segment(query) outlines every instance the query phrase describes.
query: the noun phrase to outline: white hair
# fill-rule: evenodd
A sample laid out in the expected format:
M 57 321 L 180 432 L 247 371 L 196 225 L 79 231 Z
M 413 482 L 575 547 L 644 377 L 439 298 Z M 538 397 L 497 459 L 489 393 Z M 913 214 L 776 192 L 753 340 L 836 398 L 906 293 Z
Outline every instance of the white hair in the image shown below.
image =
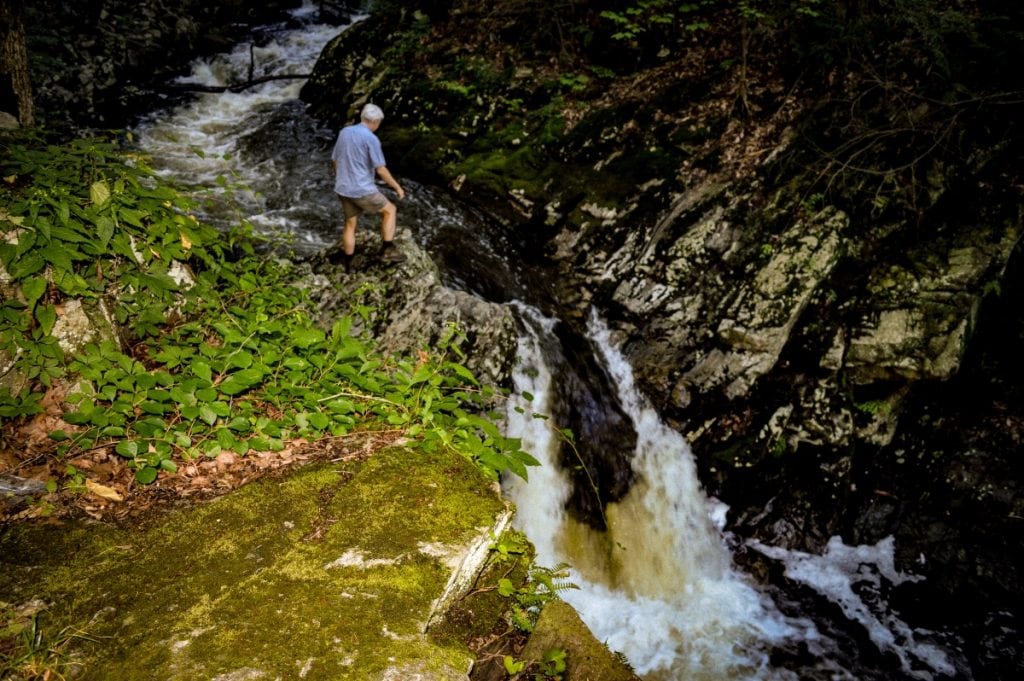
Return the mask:
M 372 103 L 368 103 L 362 108 L 360 116 L 362 121 L 371 122 L 380 122 L 384 117 L 384 113 L 380 107 Z

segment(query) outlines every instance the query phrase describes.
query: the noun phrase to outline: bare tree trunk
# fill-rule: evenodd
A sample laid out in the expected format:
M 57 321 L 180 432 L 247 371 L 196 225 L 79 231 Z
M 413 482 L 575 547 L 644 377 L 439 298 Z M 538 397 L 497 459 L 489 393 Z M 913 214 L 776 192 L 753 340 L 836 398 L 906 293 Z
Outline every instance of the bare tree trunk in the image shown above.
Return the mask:
M 743 115 L 748 118 L 751 112 L 748 97 L 748 61 L 751 38 L 751 30 L 748 19 L 745 17 L 741 19 L 741 42 L 740 40 L 741 51 L 739 95 L 743 110 Z
M 33 126 L 33 100 L 28 68 L 28 60 L 23 19 L 23 0 L 0 0 L 0 104 L 0 108 L 7 108 L 8 103 L 13 104 L 12 109 L 16 109 L 18 119 L 23 126 Z

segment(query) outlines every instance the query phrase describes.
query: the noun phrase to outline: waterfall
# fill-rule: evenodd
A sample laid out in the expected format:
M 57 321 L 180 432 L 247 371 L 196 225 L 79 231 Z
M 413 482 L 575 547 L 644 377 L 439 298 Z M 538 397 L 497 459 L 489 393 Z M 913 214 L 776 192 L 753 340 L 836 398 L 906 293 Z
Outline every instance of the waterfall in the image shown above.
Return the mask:
M 593 314 L 588 334 L 619 389 L 621 402 L 639 434 L 633 458 L 636 481 L 627 495 L 605 509 L 608 531 L 600 534 L 569 516 L 564 509 L 570 490 L 560 468 L 557 406 L 550 401 L 556 368 L 550 362 L 553 323 L 528 306 L 518 306 L 525 330 L 519 342 L 520 364 L 514 376 L 516 391 L 508 412 L 508 428 L 543 464 L 530 472 L 530 482 L 508 479 L 505 491 L 517 507 L 517 526 L 535 543 L 541 564 L 568 563 L 579 589 L 566 592 L 563 597 L 578 610 L 598 639 L 627 655 L 635 669 L 647 679 L 774 679 L 797 678 L 784 671 L 770 669 L 766 647 L 791 638 L 815 638 L 813 624 L 784 619 L 764 596 L 733 568 L 718 525 L 723 514 L 721 505 L 703 495 L 689 448 L 679 434 L 666 426 L 636 388 L 629 365 L 610 341 L 608 328 Z

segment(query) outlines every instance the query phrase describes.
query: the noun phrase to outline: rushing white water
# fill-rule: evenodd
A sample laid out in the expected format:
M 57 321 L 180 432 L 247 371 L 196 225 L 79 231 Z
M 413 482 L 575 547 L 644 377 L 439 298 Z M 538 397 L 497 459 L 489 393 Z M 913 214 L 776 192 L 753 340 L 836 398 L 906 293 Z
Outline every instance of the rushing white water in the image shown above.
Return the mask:
M 530 483 L 509 478 L 505 490 L 517 506 L 517 525 L 536 545 L 540 563 L 552 566 L 566 562 L 580 590 L 563 593 L 599 639 L 626 655 L 638 673 L 648 680 L 705 679 L 797 679 L 801 674 L 771 665 L 768 653 L 774 648 L 802 649 L 811 658 L 816 677 L 851 681 L 859 676 L 831 657 L 837 645 L 808 619 L 783 616 L 766 595 L 734 568 L 722 534 L 727 507 L 704 494 L 697 477 L 694 460 L 685 439 L 666 426 L 635 385 L 630 366 L 611 342 L 609 329 L 594 315 L 587 331 L 620 393 L 619 397 L 639 436 L 632 460 L 636 481 L 626 496 L 606 508 L 607 533 L 594 532 L 564 511 L 571 490 L 559 463 L 558 423 L 533 415 L 557 413 L 557 405 L 551 404 L 553 374 L 540 347 L 556 323 L 525 306 L 519 306 L 520 316 L 528 322 L 519 347 L 520 364 L 514 376 L 517 394 L 509 405 L 508 427 L 543 464 L 530 472 Z M 880 588 L 918 579 L 895 570 L 891 538 L 873 546 L 847 547 L 836 536 L 821 557 L 750 542 L 751 547 L 786 566 L 786 575 L 840 606 L 846 618 L 862 627 L 879 651 L 896 655 L 902 678 L 936 679 L 956 674 L 943 649 L 928 642 L 930 632 L 914 631 L 887 610 Z
M 877 601 L 883 587 L 922 579 L 898 571 L 895 566 L 893 537 L 888 537 L 875 545 L 847 546 L 837 537 L 831 537 L 823 556 L 773 547 L 753 540 L 747 543 L 762 553 L 784 563 L 786 576 L 810 587 L 840 607 L 846 617 L 862 626 L 878 649 L 895 655 L 899 661 L 901 670 L 908 678 L 933 679 L 937 675 L 952 676 L 957 672 L 945 651 L 924 639 L 933 632 L 914 630 Z
M 563 509 L 570 492 L 556 457 L 558 438 L 552 423 L 531 415 L 549 413 L 552 375 L 539 349 L 540 335 L 554 323 L 525 308 L 522 314 L 532 319 L 534 332 L 520 339 L 521 365 L 515 375 L 517 394 L 533 394 L 533 403 L 513 399 L 508 416 L 509 428 L 542 463 L 541 469 L 532 469 L 530 483 L 510 479 L 506 490 L 517 507 L 517 523 L 537 547 L 539 561 L 544 564 L 570 563 L 574 581 L 582 588 L 563 595 L 578 611 L 598 638 L 627 656 L 638 673 L 649 679 L 765 679 L 797 677 L 769 667 L 765 647 L 790 637 L 812 639 L 817 635 L 809 623 L 786 620 L 774 610 L 770 602 L 731 567 L 730 555 L 712 518 L 720 509 L 702 493 L 689 449 L 680 435 L 665 425 L 635 387 L 630 366 L 610 343 L 608 330 L 594 317 L 589 331 L 621 393 L 624 409 L 639 433 L 633 460 L 636 482 L 626 497 L 606 508 L 608 532 L 598 536 L 568 516 Z
M 272 153 L 256 163 L 240 163 L 238 146 L 247 136 L 262 132 L 276 107 L 296 102 L 305 79 L 297 78 L 268 81 L 239 91 L 198 93 L 188 103 L 150 118 L 134 129 L 138 145 L 152 156 L 154 168 L 160 174 L 188 185 L 207 188 L 232 187 L 232 202 L 215 206 L 204 217 L 216 223 L 245 219 L 259 232 L 276 235 L 290 234 L 309 243 L 302 250 L 312 251 L 328 243 L 314 230 L 305 229 L 291 214 L 294 205 L 304 202 L 297 192 L 308 182 L 285 167 L 287 160 Z M 294 28 L 270 31 L 262 44 L 239 44 L 233 51 L 193 62 L 190 75 L 178 79 L 177 85 L 229 86 L 248 82 L 250 67 L 254 78 L 311 72 L 324 46 L 347 27 L 311 22 L 315 7 L 308 1 L 292 15 L 303 24 Z M 268 205 L 264 189 L 283 182 L 292 182 L 295 194 L 282 209 Z M 326 182 L 329 157 L 325 155 L 318 166 Z

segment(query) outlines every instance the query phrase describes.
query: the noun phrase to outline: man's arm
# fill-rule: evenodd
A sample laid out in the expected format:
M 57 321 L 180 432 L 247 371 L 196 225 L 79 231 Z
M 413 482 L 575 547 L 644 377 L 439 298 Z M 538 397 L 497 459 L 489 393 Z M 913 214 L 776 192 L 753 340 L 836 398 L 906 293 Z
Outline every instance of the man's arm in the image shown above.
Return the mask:
M 390 187 L 395 191 L 399 199 L 404 199 L 405 192 L 399 184 L 393 177 L 385 166 L 379 166 L 375 169 L 378 176 Z

